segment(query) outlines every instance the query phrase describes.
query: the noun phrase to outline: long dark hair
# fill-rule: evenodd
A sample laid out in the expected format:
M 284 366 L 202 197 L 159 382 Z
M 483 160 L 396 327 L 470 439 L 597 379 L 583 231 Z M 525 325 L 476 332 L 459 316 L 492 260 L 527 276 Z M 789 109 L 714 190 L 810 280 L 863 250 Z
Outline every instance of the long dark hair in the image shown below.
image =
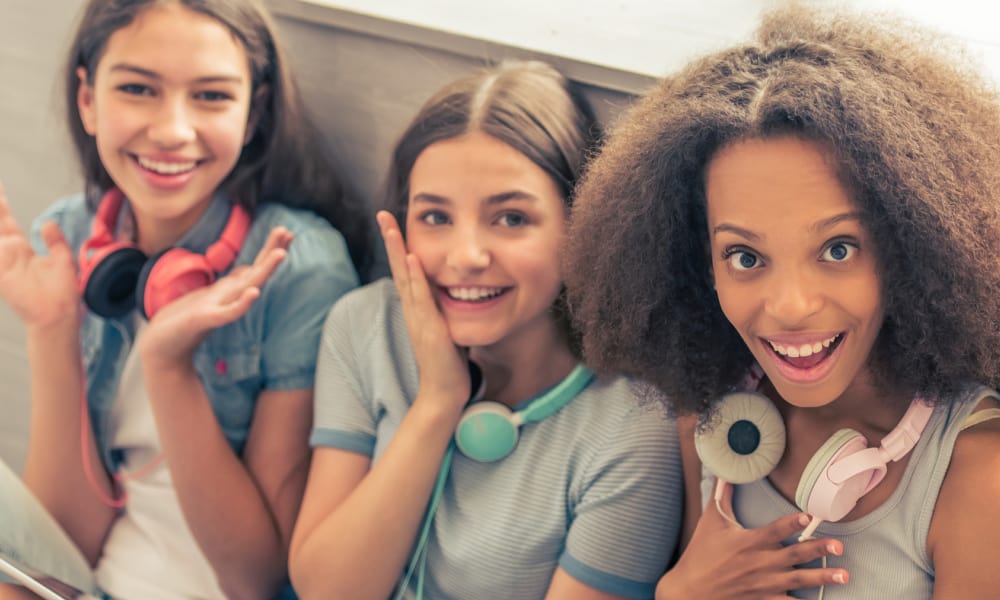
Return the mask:
M 207 15 L 227 27 L 242 44 L 248 56 L 251 78 L 252 113 L 256 119 L 255 128 L 237 163 L 219 187 L 251 211 L 261 202 L 276 202 L 313 211 L 330 221 L 346 238 L 355 266 L 361 273 L 370 265 L 372 240 L 371 215 L 366 203 L 348 191 L 304 110 L 298 91 L 275 35 L 275 26 L 266 9 L 256 0 L 172 0 L 191 10 Z M 83 9 L 65 69 L 65 96 L 68 126 L 82 167 L 89 201 L 92 207 L 114 183 L 101 162 L 94 138 L 84 130 L 77 104 L 78 68 L 83 67 L 92 79 L 110 36 L 118 30 L 129 25 L 139 14 L 163 0 L 91 0 Z

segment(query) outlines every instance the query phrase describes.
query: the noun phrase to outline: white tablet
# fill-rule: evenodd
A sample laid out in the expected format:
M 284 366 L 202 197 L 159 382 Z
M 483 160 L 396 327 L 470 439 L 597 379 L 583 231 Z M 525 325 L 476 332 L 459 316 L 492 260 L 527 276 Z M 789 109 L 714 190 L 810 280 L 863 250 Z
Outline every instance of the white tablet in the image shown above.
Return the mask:
M 39 572 L 10 558 L 0 554 L 0 573 L 6 574 L 19 584 L 38 595 L 45 600 L 100 600 L 94 596 L 79 590 L 55 578 Z

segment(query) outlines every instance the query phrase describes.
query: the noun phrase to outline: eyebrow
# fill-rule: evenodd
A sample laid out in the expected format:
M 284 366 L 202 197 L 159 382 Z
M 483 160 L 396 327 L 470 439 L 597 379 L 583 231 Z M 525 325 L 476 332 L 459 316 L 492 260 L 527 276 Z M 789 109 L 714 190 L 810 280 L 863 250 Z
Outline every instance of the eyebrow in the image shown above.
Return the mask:
M 533 202 L 537 201 L 537 197 L 530 193 L 518 190 L 513 190 L 489 196 L 484 200 L 487 205 L 497 205 L 520 200 L 524 201 Z M 443 196 L 422 192 L 413 196 L 413 202 L 421 202 L 438 205 L 447 205 L 451 203 L 449 199 Z
M 851 220 L 861 222 L 861 211 L 852 211 L 850 212 L 842 213 L 820 221 L 816 223 L 810 228 L 813 232 L 818 233 L 829 229 L 842 222 Z
M 751 241 L 758 241 L 762 238 L 757 234 L 737 226 L 728 224 L 720 224 L 713 229 L 713 235 L 723 232 L 729 232 L 734 233 Z
M 832 216 L 817 222 L 810 227 L 810 231 L 814 233 L 820 233 L 833 227 L 842 222 L 851 220 L 861 222 L 861 215 L 860 211 L 853 211 Z M 717 226 L 713 230 L 713 235 L 722 232 L 730 232 L 745 238 L 751 241 L 761 241 L 761 236 L 751 231 L 737 226 L 723 223 Z
M 110 72 L 120 72 L 122 71 L 137 74 L 152 79 L 161 80 L 163 76 L 153 71 L 125 63 L 120 63 L 112 66 Z M 222 82 L 243 83 L 244 77 L 237 75 L 225 75 L 221 74 L 201 77 L 194 80 L 195 83 L 207 83 Z

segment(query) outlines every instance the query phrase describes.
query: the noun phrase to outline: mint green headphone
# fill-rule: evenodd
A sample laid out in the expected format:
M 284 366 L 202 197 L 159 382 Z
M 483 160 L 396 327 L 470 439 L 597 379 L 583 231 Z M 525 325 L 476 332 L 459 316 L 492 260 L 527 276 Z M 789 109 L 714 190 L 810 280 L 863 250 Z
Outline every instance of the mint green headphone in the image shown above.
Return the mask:
M 569 375 L 558 384 L 534 400 L 522 410 L 515 412 L 505 404 L 491 401 L 474 401 L 466 408 L 457 425 L 454 437 L 457 446 L 464 455 L 479 462 L 492 462 L 502 459 L 513 451 L 519 439 L 519 427 L 524 424 L 541 421 L 560 410 L 581 392 L 594 377 L 593 372 L 579 363 Z M 480 391 L 485 386 L 481 384 Z

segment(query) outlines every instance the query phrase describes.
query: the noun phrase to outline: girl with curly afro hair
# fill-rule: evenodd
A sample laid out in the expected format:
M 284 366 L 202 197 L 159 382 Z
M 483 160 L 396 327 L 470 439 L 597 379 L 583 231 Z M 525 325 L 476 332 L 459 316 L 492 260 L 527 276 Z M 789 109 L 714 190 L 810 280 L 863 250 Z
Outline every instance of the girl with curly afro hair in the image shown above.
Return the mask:
M 1000 538 L 1000 422 L 995 420 L 1000 360 L 1000 100 L 995 84 L 966 68 L 970 60 L 941 36 L 894 17 L 821 12 L 798 7 L 769 14 L 752 42 L 699 59 L 661 82 L 622 118 L 579 187 L 564 261 L 569 303 L 582 330 L 584 358 L 599 371 L 630 375 L 650 382 L 677 414 L 699 418 L 686 445 L 696 446 L 710 486 L 716 480 L 715 502 L 704 509 L 681 561 L 661 580 L 656 597 L 741 597 L 913 598 L 992 597 L 1000 587 L 996 539 Z

